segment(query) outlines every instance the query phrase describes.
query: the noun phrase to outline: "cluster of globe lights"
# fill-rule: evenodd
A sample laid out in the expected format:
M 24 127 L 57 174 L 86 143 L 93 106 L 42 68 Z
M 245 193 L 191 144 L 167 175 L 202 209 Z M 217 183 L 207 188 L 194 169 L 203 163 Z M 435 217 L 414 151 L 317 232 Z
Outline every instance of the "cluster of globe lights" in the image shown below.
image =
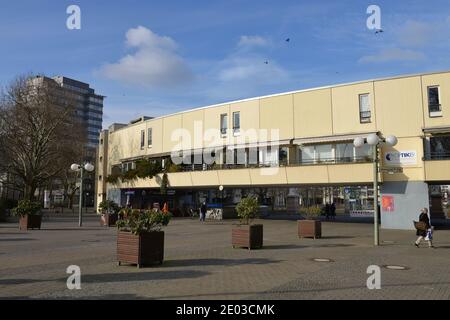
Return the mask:
M 89 172 L 95 171 L 94 170 L 94 166 L 91 164 L 90 163 L 86 163 L 84 166 L 84 169 Z M 83 167 L 77 164 L 72 164 L 71 166 L 71 170 L 74 171 L 78 171 Z
M 375 146 L 379 144 L 382 140 L 378 135 L 374 133 L 375 134 L 370 134 L 366 139 L 367 143 L 370 145 Z M 387 146 L 391 146 L 391 147 L 395 146 L 398 142 L 398 138 L 392 135 L 388 135 L 384 140 L 384 142 Z M 356 137 L 354 141 L 354 146 L 358 148 L 363 146 L 365 143 L 365 139 L 362 137 Z

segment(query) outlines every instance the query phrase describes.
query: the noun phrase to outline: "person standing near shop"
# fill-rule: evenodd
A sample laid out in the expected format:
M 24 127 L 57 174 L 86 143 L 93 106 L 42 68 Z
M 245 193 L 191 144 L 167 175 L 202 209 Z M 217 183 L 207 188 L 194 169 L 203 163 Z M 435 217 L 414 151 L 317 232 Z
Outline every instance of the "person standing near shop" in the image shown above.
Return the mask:
M 415 245 L 418 249 L 423 239 L 424 240 L 428 241 L 429 248 L 433 248 L 432 237 L 432 229 L 428 215 L 428 209 L 424 207 L 421 211 L 419 218 L 419 222 L 416 226 L 417 230 L 416 234 L 418 238 L 415 243 Z
M 331 217 L 334 221 L 336 217 L 336 206 L 334 202 L 333 202 L 330 207 L 330 208 Z
M 330 210 L 331 208 L 329 203 L 327 202 L 324 209 L 325 210 L 326 220 L 329 220 L 331 211 Z
M 206 218 L 206 214 L 207 210 L 206 202 L 204 202 L 201 204 L 200 211 L 200 221 L 205 222 Z

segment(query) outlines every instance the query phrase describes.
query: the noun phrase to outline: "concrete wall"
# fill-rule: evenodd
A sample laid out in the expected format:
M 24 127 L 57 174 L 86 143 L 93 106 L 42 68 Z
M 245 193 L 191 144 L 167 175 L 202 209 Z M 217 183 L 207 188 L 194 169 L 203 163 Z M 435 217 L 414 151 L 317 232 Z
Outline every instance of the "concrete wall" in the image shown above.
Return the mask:
M 428 187 L 426 183 L 419 181 L 404 181 L 400 182 L 385 182 L 381 188 L 381 196 L 392 196 L 394 200 L 394 210 L 391 212 L 387 212 L 383 210 L 383 206 L 381 206 L 381 226 L 385 229 L 392 229 L 415 230 L 413 223 L 413 220 L 417 221 L 422 208 L 429 208 Z
M 443 181 L 450 181 L 450 160 L 435 160 L 433 161 L 426 161 L 425 164 L 426 181 L 432 182 L 433 181 L 438 181 L 436 182 Z

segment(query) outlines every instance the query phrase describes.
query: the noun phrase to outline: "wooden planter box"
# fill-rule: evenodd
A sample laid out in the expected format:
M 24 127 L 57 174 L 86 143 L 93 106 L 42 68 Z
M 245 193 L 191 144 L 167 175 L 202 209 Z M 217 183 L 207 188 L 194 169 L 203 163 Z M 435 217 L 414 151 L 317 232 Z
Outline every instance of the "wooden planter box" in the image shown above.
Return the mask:
M 106 226 L 111 227 L 116 226 L 116 223 L 118 219 L 118 214 L 110 214 L 106 213 L 101 215 L 101 222 L 100 222 L 102 226 Z
M 19 224 L 19 228 L 20 230 L 37 229 L 41 229 L 41 225 L 42 217 L 41 215 L 26 215 L 22 217 L 20 217 Z
M 313 239 L 321 238 L 322 234 L 321 227 L 321 221 L 317 220 L 299 220 L 298 223 L 298 234 L 299 238 L 315 238 Z
M 155 263 L 162 264 L 164 257 L 164 231 L 159 231 L 151 232 L 139 235 L 134 235 L 130 232 L 118 231 L 117 244 L 117 256 L 118 264 L 121 265 L 121 263 L 135 264 L 139 268 L 146 265 L 157 264 Z
M 249 249 L 249 250 L 257 248 L 263 248 L 263 225 L 243 225 L 232 228 L 232 244 L 233 248 L 238 247 L 244 247 Z

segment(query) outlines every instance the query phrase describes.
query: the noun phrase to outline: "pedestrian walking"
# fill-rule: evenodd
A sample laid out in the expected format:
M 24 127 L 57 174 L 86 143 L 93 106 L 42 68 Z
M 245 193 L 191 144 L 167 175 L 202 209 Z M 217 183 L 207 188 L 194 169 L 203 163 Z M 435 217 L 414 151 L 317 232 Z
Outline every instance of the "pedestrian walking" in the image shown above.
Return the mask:
M 329 220 L 330 216 L 331 210 L 330 204 L 327 202 L 325 206 L 325 210 L 326 220 Z
M 427 241 L 429 246 L 429 248 L 433 248 L 432 237 L 432 228 L 428 214 L 428 209 L 424 207 L 421 211 L 419 218 L 419 222 L 415 223 L 416 228 L 417 230 L 416 234 L 418 238 L 415 243 L 415 247 L 419 247 L 422 241 L 423 240 Z
M 206 218 L 206 214 L 207 210 L 206 202 L 203 202 L 200 208 L 200 221 L 205 222 Z
M 330 207 L 330 212 L 332 220 L 335 220 L 336 216 L 336 206 L 334 202 L 333 202 Z

